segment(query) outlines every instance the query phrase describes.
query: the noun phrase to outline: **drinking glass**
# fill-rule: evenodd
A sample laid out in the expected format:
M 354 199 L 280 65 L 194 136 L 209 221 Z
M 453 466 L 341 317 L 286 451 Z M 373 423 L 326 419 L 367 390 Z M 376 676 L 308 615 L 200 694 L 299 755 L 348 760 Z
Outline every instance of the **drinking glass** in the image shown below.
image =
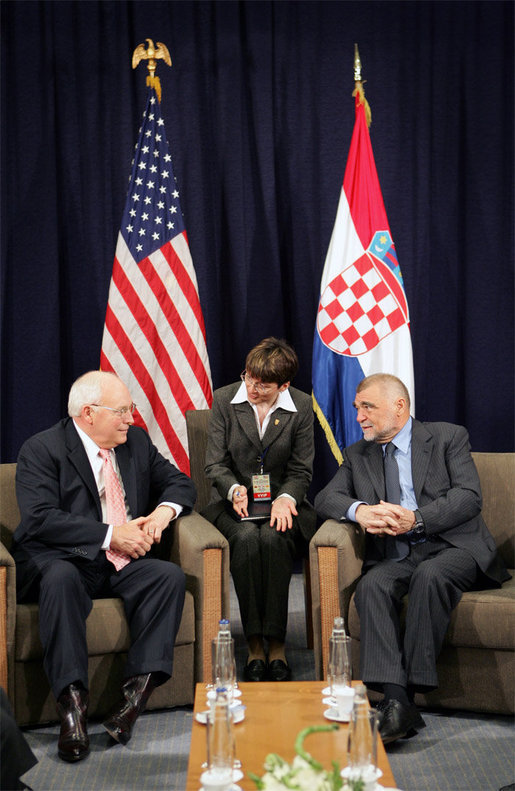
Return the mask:
M 226 689 L 218 689 L 214 706 L 207 718 L 206 724 L 207 770 L 201 777 L 203 788 L 219 791 L 226 791 L 232 786 L 234 757 L 234 743 L 232 717 L 229 708 L 228 695 Z
M 342 772 L 342 776 L 352 779 L 362 779 L 365 791 L 371 791 L 376 788 L 376 782 L 382 774 L 377 768 L 378 713 L 375 709 L 369 709 L 364 706 L 355 706 L 351 714 L 348 732 L 348 768 Z
M 212 681 L 214 689 L 223 687 L 227 690 L 230 704 L 233 698 L 233 693 L 236 683 L 234 644 L 234 639 L 218 636 L 212 639 Z

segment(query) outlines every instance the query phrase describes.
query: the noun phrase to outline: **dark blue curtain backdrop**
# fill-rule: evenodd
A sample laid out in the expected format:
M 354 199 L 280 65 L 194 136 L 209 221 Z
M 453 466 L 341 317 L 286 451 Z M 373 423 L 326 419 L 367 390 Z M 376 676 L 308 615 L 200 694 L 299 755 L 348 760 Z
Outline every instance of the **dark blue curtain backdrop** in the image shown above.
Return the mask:
M 172 56 L 172 69 L 161 64 L 162 106 L 206 322 L 208 347 L 215 388 L 234 380 L 241 371 L 247 349 L 267 334 L 283 335 L 295 345 L 302 363 L 296 386 L 311 391 L 311 352 L 321 273 L 335 217 L 353 125 L 353 47 L 358 41 L 373 118 L 371 137 L 382 190 L 405 281 L 412 323 L 418 417 L 466 424 L 475 450 L 513 450 L 513 2 L 109 2 L 2 2 L 2 319 L 2 461 L 14 461 L 22 441 L 64 415 L 69 384 L 83 371 L 97 367 L 114 252 L 140 118 L 144 108 L 146 68 L 131 69 L 132 50 L 147 37 L 166 43 Z M 319 440 L 317 476 L 324 479 L 333 472 Z

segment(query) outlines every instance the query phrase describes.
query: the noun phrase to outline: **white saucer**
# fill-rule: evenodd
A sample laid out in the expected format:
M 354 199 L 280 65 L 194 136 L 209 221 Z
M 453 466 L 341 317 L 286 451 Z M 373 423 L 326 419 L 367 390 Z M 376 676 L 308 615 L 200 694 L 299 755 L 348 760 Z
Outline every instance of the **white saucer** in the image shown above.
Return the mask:
M 240 780 L 243 779 L 244 775 L 242 771 L 238 769 L 233 769 L 232 784 L 229 788 L 229 791 L 242 791 L 241 787 L 235 784 Z M 205 786 L 201 786 L 200 791 L 204 791 Z
M 238 703 L 232 712 L 233 718 L 233 723 L 237 724 L 245 719 L 245 714 L 246 706 Z M 207 721 L 207 717 L 209 713 L 209 710 L 195 713 L 195 720 L 200 723 L 205 725 Z
M 331 694 L 331 690 L 330 686 L 328 686 L 322 689 L 322 695 L 326 696 L 330 696 Z
M 336 708 L 330 708 L 324 711 L 324 717 L 329 720 L 337 722 L 344 722 L 346 723 L 350 721 L 350 714 L 345 714 L 341 717 L 340 717 Z
M 243 791 L 241 787 L 242 786 L 240 786 L 236 784 L 232 784 L 229 789 L 229 791 Z M 383 791 L 397 791 L 399 790 L 393 789 L 386 789 Z M 197 791 L 205 791 L 204 787 L 200 787 Z M 378 791 L 379 791 L 379 787 L 378 786 Z

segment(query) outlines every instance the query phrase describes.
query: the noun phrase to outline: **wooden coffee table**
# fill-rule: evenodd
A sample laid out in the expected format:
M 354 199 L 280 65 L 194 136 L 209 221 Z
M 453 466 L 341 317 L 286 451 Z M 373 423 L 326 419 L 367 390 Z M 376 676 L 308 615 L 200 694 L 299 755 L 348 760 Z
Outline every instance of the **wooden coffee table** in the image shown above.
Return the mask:
M 322 703 L 322 691 L 327 682 L 317 681 L 291 681 L 287 682 L 274 682 L 244 683 L 238 684 L 242 692 L 241 702 L 246 705 L 245 719 L 234 727 L 237 758 L 241 761 L 244 778 L 238 781 L 239 786 L 246 791 L 255 791 L 255 785 L 248 777 L 248 773 L 263 774 L 263 764 L 267 753 L 274 752 L 290 762 L 295 755 L 294 742 L 299 731 L 313 725 L 329 724 L 323 713 L 326 707 Z M 348 726 L 342 723 L 337 731 L 317 733 L 307 736 L 304 747 L 328 769 L 332 768 L 331 763 L 333 759 L 339 762 L 342 769 L 347 765 L 346 747 Z M 206 726 L 199 723 L 194 718 L 193 722 L 186 791 L 200 791 L 201 764 L 206 760 Z M 382 786 L 395 788 L 395 781 L 382 742 L 378 739 L 378 765 L 384 774 L 379 781 Z M 204 684 L 197 684 L 195 698 L 194 713 L 206 710 L 206 689 Z

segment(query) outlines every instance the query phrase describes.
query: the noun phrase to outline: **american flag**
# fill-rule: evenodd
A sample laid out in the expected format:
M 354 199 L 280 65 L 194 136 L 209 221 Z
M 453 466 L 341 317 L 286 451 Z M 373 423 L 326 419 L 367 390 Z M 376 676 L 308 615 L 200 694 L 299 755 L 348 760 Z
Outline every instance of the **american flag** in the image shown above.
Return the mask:
M 159 104 L 154 89 L 149 87 L 146 107 L 133 161 L 127 199 L 117 243 L 109 294 L 101 352 L 101 370 L 115 372 L 128 387 L 136 404 L 135 423 L 146 428 L 158 449 L 181 470 L 189 473 L 189 464 L 185 419 L 185 410 L 209 408 L 212 402 L 212 388 L 203 317 L 199 299 L 198 287 L 179 201 L 179 192 L 172 168 L 172 161 Z

